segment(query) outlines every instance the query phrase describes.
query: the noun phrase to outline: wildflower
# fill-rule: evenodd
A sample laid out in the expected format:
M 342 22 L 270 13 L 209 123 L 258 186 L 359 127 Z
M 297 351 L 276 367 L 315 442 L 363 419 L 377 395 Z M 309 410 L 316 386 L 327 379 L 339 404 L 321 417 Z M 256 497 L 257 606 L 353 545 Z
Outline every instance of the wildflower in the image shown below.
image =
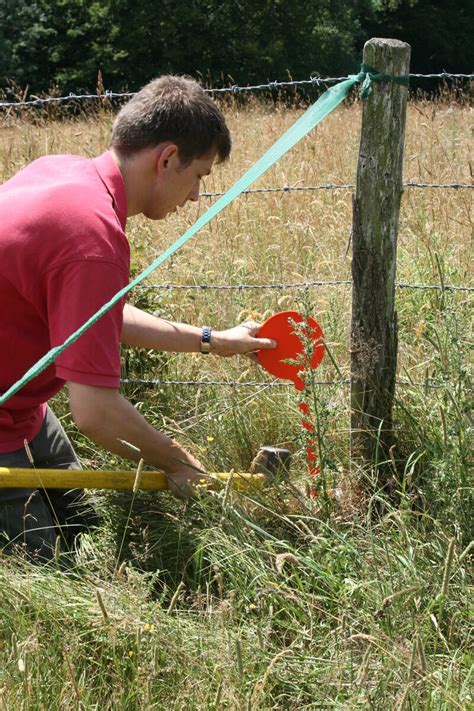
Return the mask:
M 214 441 L 214 437 L 212 436 L 207 436 L 207 442 L 210 443 Z

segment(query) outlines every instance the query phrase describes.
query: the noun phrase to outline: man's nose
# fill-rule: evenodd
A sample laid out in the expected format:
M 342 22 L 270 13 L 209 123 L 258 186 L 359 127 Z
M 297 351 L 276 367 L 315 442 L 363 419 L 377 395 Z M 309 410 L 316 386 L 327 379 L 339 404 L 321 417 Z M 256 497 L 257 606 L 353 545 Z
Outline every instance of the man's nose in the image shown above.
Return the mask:
M 187 199 L 193 201 L 198 201 L 199 197 L 199 182 L 197 182 L 191 191 L 188 195 Z

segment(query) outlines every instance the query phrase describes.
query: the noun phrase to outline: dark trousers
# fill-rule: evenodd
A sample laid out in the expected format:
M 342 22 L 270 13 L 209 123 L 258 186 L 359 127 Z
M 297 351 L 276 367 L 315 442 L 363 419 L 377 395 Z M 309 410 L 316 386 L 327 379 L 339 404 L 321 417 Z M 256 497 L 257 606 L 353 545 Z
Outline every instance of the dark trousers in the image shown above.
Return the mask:
M 63 550 L 71 547 L 76 536 L 97 522 L 97 517 L 90 507 L 85 504 L 83 490 L 42 489 L 0 489 L 0 550 L 5 552 L 22 551 L 29 559 L 40 562 L 52 559 L 56 550 Z M 48 407 L 44 423 L 38 435 L 29 443 L 33 464 L 29 460 L 25 448 L 8 453 L 0 453 L 0 466 L 17 468 L 47 468 L 77 470 L 81 469 L 71 444 L 58 420 Z

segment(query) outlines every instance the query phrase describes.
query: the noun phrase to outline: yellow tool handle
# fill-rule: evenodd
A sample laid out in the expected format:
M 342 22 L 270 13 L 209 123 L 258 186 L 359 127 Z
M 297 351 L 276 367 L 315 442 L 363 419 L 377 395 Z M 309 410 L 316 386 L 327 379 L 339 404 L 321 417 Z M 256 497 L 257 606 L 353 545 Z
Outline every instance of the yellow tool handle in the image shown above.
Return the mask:
M 34 489 L 38 488 L 83 489 L 99 489 L 132 490 L 136 479 L 136 472 L 130 471 L 107 471 L 16 468 L 0 467 L 0 488 L 17 488 Z M 225 484 L 232 477 L 232 486 L 239 490 L 251 487 L 262 488 L 265 478 L 263 474 L 235 473 L 222 472 L 202 477 L 202 483 L 206 486 L 212 485 L 214 479 Z M 142 490 L 148 490 L 159 491 L 168 489 L 167 479 L 162 472 L 154 471 L 145 471 L 141 473 L 138 488 Z

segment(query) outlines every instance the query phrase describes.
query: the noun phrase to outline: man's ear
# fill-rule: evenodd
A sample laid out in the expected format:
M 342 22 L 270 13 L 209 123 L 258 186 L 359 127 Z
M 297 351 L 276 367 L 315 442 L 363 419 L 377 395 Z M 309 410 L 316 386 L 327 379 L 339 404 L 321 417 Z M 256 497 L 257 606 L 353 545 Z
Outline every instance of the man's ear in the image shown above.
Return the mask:
M 174 160 L 178 160 L 178 148 L 175 144 L 171 143 L 167 143 L 160 147 L 156 159 L 156 168 L 158 175 L 162 175 L 163 173 Z

